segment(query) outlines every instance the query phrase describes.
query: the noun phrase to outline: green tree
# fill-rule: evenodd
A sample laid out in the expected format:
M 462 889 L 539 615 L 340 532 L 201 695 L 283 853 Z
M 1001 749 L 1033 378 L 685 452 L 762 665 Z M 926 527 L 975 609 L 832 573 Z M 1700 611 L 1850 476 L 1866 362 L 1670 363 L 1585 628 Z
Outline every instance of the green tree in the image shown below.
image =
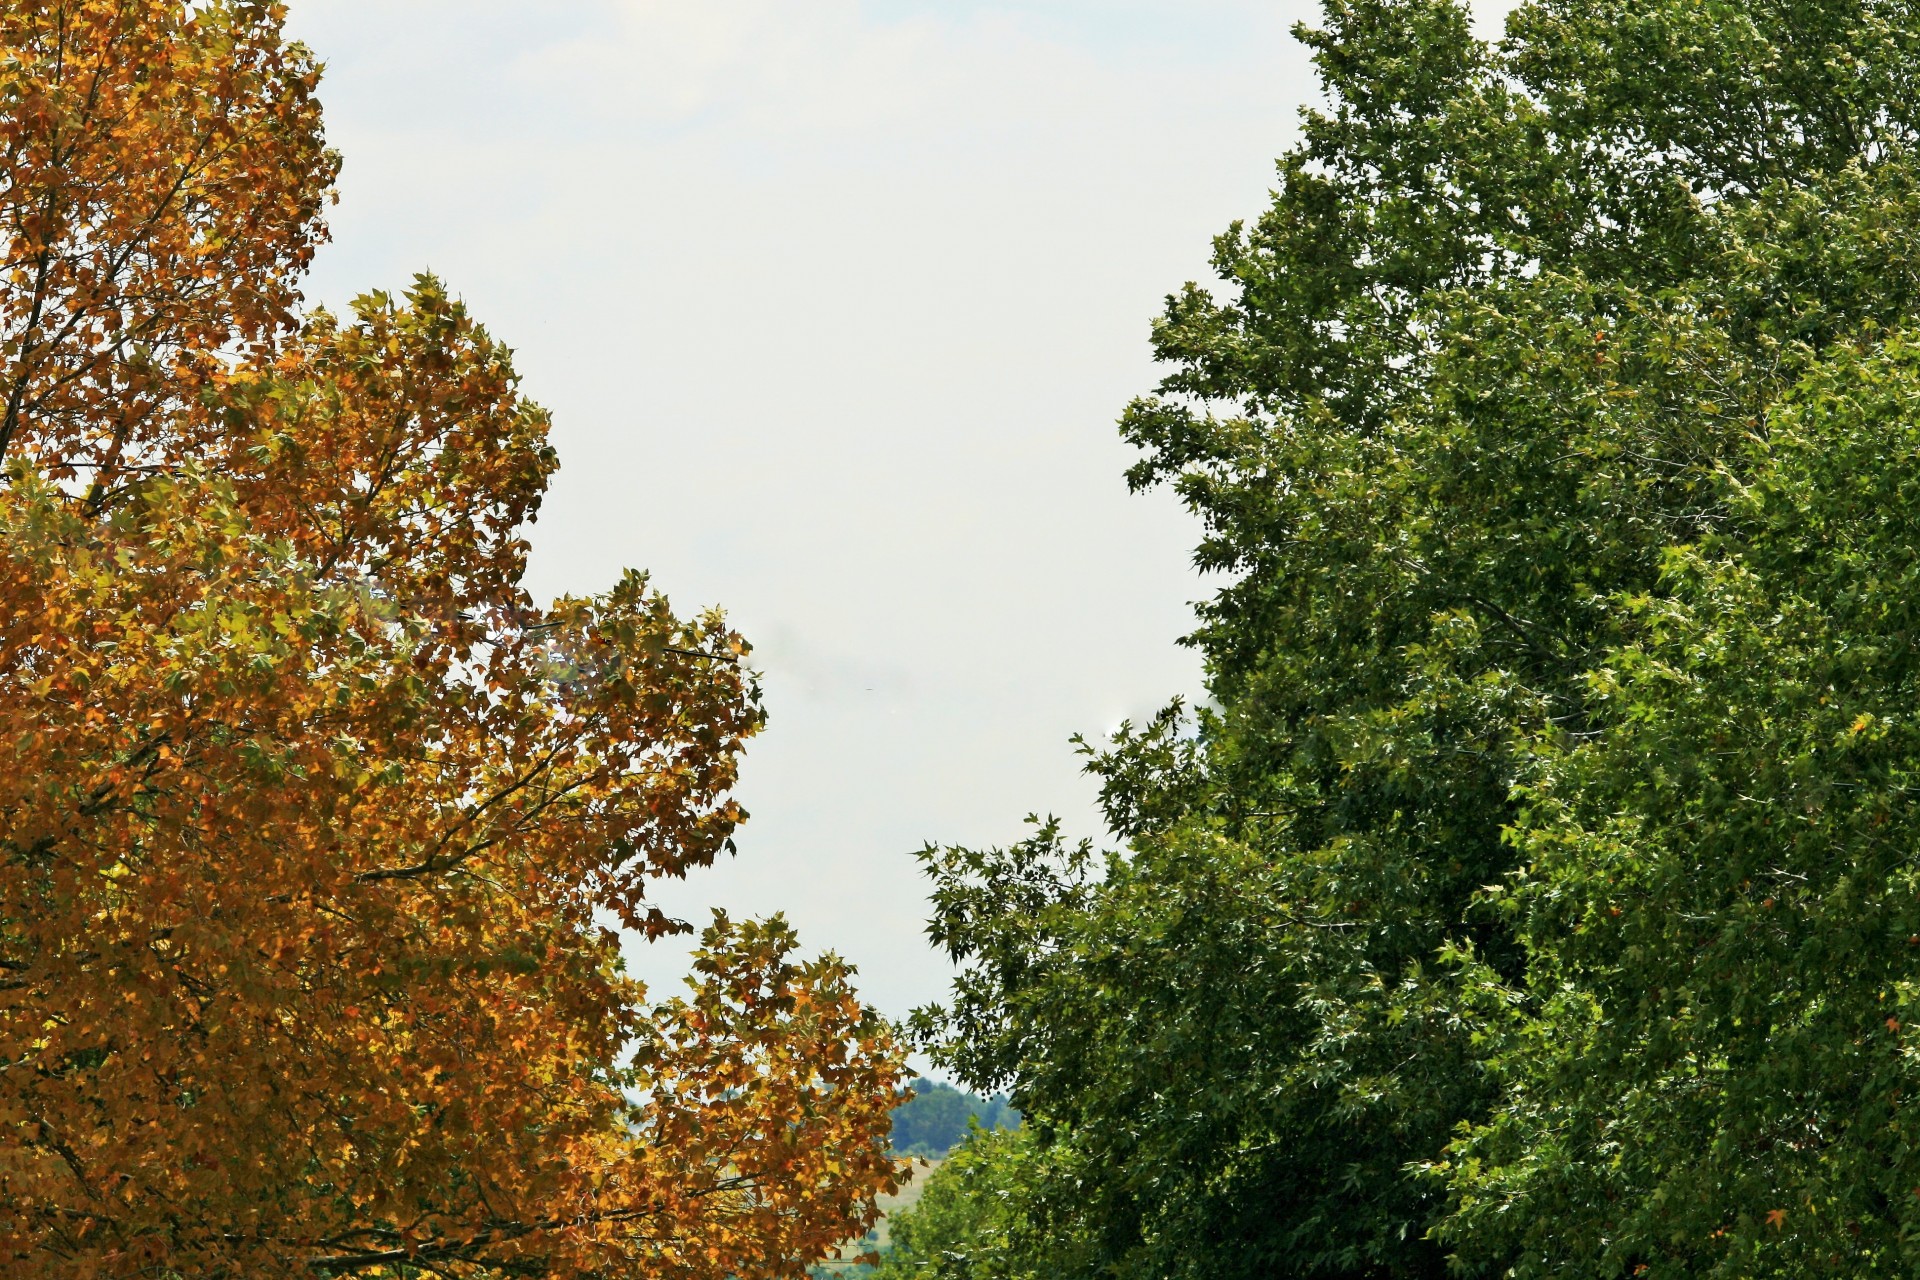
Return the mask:
M 1080 1274 L 1438 1276 L 1449 1268 L 1632 1274 L 1663 1216 L 1660 1178 L 1721 1134 L 1692 1112 L 1637 1166 L 1617 1153 L 1683 1113 L 1652 1112 L 1630 1139 L 1620 1128 L 1653 1067 L 1632 1037 L 1664 1035 L 1579 984 L 1641 985 L 1640 953 L 1571 933 L 1570 885 L 1598 894 L 1606 822 L 1658 758 L 1618 681 L 1695 661 L 1681 640 L 1632 665 L 1693 582 L 1768 519 L 1753 493 L 1813 484 L 1756 447 L 1807 379 L 1851 377 L 1914 307 L 1914 96 L 1909 89 L 1920 17 L 1908 4 L 1545 0 L 1517 10 L 1497 47 L 1474 40 L 1463 7 L 1440 0 L 1334 0 L 1311 43 L 1327 89 L 1264 217 L 1216 241 L 1217 288 L 1175 294 L 1154 335 L 1169 375 L 1122 423 L 1143 454 L 1133 484 L 1171 483 L 1207 525 L 1198 561 L 1231 577 L 1198 617 L 1211 701 L 1195 716 L 1175 708 L 1091 754 L 1121 851 L 1067 847 L 1050 825 L 1008 850 L 930 849 L 935 935 L 965 966 L 947 1008 L 922 1013 L 919 1032 L 972 1088 L 1009 1086 L 1047 1160 L 1026 1166 L 1035 1221 L 1082 1246 Z M 1648 895 L 1676 965 L 1695 965 L 1698 928 Z M 1803 566 L 1827 513 L 1774 540 L 1782 582 Z M 1836 1063 L 1830 1117 L 1868 1104 L 1860 1067 Z M 1750 1211 L 1777 1247 L 1792 1220 L 1728 1202 L 1701 1217 L 1719 1231 Z M 1668 752 L 1706 751 L 1709 725 L 1688 721 L 1660 740 Z M 1752 659 L 1726 668 L 1766 708 L 1768 667 Z M 1588 1147 L 1566 1147 L 1572 1079 L 1579 1080 Z M 1811 1141 L 1790 1106 L 1767 1142 Z M 1822 465 L 1888 469 L 1863 445 Z M 1581 1051 L 1595 1023 L 1610 1028 L 1612 1056 Z M 1728 1148 L 1725 1168 L 1768 1151 L 1756 1138 Z M 1758 957 L 1726 986 L 1773 981 Z M 1867 1231 L 1864 1208 L 1850 1204 L 1836 1232 Z M 1462 1126 L 1479 1126 L 1451 1161 L 1441 1156 Z M 1833 565 L 1833 591 L 1866 569 Z M 1831 628 L 1804 646 L 1853 644 Z
M 1036 1149 L 1022 1130 L 992 1131 L 976 1129 L 970 1140 L 958 1147 L 933 1175 L 917 1204 L 889 1220 L 892 1244 L 874 1272 L 878 1280 L 1045 1280 L 1074 1271 L 1061 1245 L 1036 1234 L 1028 1203 L 1029 1189 L 1039 1181 L 1033 1166 L 1054 1154 Z

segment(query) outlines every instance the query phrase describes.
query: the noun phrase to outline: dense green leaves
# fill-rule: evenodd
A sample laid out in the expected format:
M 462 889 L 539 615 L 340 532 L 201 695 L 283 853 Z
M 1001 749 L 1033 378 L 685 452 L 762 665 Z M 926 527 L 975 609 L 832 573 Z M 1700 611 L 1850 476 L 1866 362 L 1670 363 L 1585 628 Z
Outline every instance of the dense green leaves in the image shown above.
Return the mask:
M 1210 701 L 1191 717 L 1176 707 L 1091 754 L 1120 852 L 1066 847 L 1052 826 L 1004 851 L 929 850 L 937 938 L 964 966 L 949 1007 L 922 1014 L 920 1032 L 966 1082 L 1010 1086 L 1044 1158 L 1017 1165 L 1022 1211 L 1068 1258 L 1054 1274 L 1188 1276 L 1630 1275 L 1906 1274 L 1920 1178 L 1902 1134 L 1910 986 L 1920 975 L 1920 912 L 1904 798 L 1920 749 L 1910 733 L 1920 365 L 1905 336 L 1915 304 L 1914 13 L 1908 4 L 1546 0 L 1517 9 L 1497 48 L 1473 40 L 1464 8 L 1437 0 L 1335 1 L 1310 40 L 1327 88 L 1264 216 L 1216 242 L 1217 286 L 1175 294 L 1154 334 L 1168 377 L 1124 416 L 1138 484 L 1171 483 L 1206 524 L 1198 562 L 1230 577 L 1198 615 Z
M 1467 1242 L 1519 1233 L 1525 1274 L 1544 1273 L 1573 1250 L 1657 1276 L 1912 1273 L 1920 1175 L 1903 1099 L 1918 1079 L 1908 1042 L 1920 974 L 1920 874 L 1909 794 L 1920 765 L 1914 718 L 1920 561 L 1919 352 L 1898 337 L 1837 349 L 1810 372 L 1748 448 L 1746 481 L 1727 485 L 1737 533 L 1671 552 L 1661 594 L 1621 603 L 1637 620 L 1636 634 L 1590 674 L 1598 731 L 1562 749 L 1539 745 L 1515 834 L 1528 868 L 1495 902 L 1515 919 L 1529 952 L 1528 983 L 1541 1005 L 1506 1036 L 1497 1064 L 1509 1088 L 1499 1114 L 1456 1153 L 1462 1208 L 1452 1232 Z

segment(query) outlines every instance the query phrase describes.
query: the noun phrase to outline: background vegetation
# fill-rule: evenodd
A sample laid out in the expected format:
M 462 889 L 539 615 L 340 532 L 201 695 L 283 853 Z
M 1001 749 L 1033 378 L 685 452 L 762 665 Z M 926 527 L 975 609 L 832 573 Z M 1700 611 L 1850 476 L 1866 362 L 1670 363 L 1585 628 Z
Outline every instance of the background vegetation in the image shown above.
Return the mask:
M 984 1098 L 964 1092 L 943 1082 L 920 1078 L 911 1083 L 912 1096 L 891 1112 L 891 1147 L 896 1155 L 929 1159 L 940 1158 L 967 1139 L 973 1126 L 987 1131 L 1017 1128 L 1022 1118 L 1002 1094 Z

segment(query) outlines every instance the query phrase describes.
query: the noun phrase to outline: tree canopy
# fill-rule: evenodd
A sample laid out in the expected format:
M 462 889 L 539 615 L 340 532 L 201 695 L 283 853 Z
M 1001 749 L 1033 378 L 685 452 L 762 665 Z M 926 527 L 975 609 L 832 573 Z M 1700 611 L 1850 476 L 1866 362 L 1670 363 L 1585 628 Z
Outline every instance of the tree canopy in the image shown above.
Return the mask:
M 1215 241 L 1216 283 L 1175 293 L 1153 333 L 1166 378 L 1123 416 L 1138 486 L 1170 483 L 1206 524 L 1198 562 L 1229 577 L 1197 617 L 1209 697 L 1088 749 L 1119 849 L 1070 845 L 1051 824 L 1005 850 L 928 849 L 936 938 L 965 966 L 950 1002 L 920 1014 L 919 1033 L 963 1083 L 1008 1088 L 1029 1124 L 1011 1209 L 982 1207 L 1060 1275 L 1437 1277 L 1446 1273 L 1680 1277 L 1908 1274 L 1920 1215 L 1903 1109 L 1915 1083 L 1905 1040 L 1920 957 L 1908 816 L 1913 456 L 1918 12 L 1905 3 L 1533 0 L 1486 43 L 1452 0 L 1331 0 L 1308 40 L 1325 86 L 1264 214 Z
M 347 317 L 298 312 L 300 276 L 318 242 L 337 161 L 323 144 L 313 56 L 281 35 L 282 6 L 248 0 L 65 0 L 0 7 L 0 396 L 0 738 L 10 755 L 0 785 L 0 1270 L 55 1280 L 169 1275 L 788 1277 L 873 1221 L 875 1193 L 894 1187 L 887 1118 L 902 1070 L 884 1022 L 858 1002 L 839 960 L 802 961 L 784 923 L 713 922 L 686 995 L 657 1004 L 621 968 L 619 931 L 683 931 L 649 901 L 648 884 L 711 863 L 745 814 L 729 796 L 742 748 L 763 720 L 743 641 L 714 613 L 682 617 L 636 573 L 603 595 L 538 606 L 521 587 L 530 523 L 556 464 L 544 412 L 522 395 L 509 355 L 436 280 L 360 299 Z

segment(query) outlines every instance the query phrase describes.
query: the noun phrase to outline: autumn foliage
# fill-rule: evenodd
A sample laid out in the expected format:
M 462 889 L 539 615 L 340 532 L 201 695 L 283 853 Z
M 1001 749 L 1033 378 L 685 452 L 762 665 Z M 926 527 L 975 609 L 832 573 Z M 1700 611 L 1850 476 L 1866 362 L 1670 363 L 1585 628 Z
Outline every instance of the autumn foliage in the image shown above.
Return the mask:
M 785 925 L 714 922 L 686 997 L 655 1006 L 620 969 L 617 924 L 655 936 L 678 927 L 649 903 L 647 885 L 713 861 L 743 815 L 728 796 L 743 743 L 762 722 L 742 643 L 715 614 L 680 619 L 637 573 L 603 596 L 538 607 L 520 587 L 529 523 L 556 464 L 542 411 L 521 397 L 508 354 L 431 279 L 399 299 L 372 294 L 344 319 L 295 311 L 336 164 L 322 139 L 313 59 L 282 39 L 278 5 L 73 0 L 0 5 L 0 203 L 6 259 L 0 285 L 0 743 L 9 754 L 0 776 L 0 1273 L 42 1277 L 343 1275 L 776 1277 L 864 1230 L 893 1175 L 884 1143 L 900 1066 L 882 1023 L 856 1000 L 838 961 L 800 962 Z

